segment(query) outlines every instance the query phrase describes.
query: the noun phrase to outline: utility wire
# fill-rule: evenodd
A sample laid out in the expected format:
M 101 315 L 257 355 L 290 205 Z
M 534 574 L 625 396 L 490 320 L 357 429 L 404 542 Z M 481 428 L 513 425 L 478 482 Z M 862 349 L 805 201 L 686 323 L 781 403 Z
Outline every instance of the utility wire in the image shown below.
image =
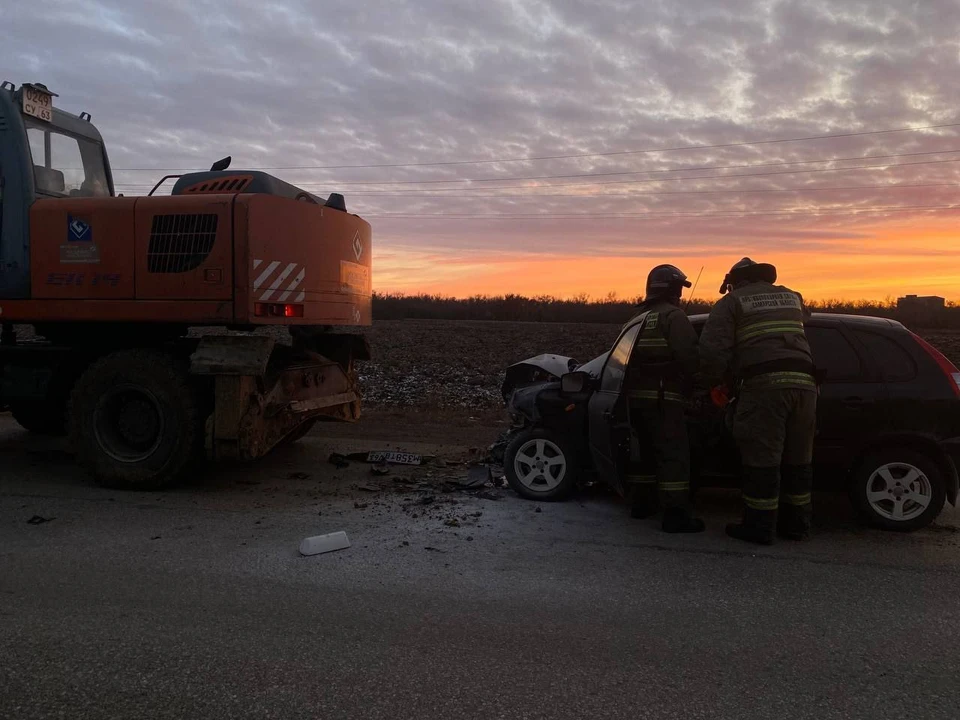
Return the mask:
M 517 220 L 532 219 L 536 220 L 577 219 L 614 219 L 621 218 L 630 219 L 680 217 L 691 217 L 696 218 L 711 217 L 781 216 L 788 215 L 798 217 L 818 217 L 824 215 L 844 214 L 853 215 L 864 213 L 912 211 L 960 210 L 960 205 L 901 205 L 899 206 L 880 206 L 828 209 L 817 208 L 811 209 L 800 208 L 786 211 L 741 211 L 737 210 L 700 212 L 694 211 L 654 211 L 630 213 L 586 213 L 470 214 L 442 213 L 428 214 L 406 213 L 374 213 L 364 216 L 371 218 L 436 219 L 504 219 Z
M 855 165 L 838 168 L 822 168 L 791 170 L 757 173 L 744 173 L 728 175 L 705 175 L 590 182 L 556 183 L 538 186 L 498 186 L 479 188 L 485 190 L 549 189 L 560 187 L 573 187 L 655 183 L 678 181 L 745 178 L 752 177 L 768 177 L 795 174 L 807 174 L 881 168 L 888 169 L 903 167 L 960 162 L 960 158 L 950 158 L 952 159 L 920 161 L 903 163 L 885 163 L 869 165 Z M 434 188 L 429 192 L 438 193 L 447 191 L 456 192 L 463 192 L 464 188 Z M 304 183 L 299 186 L 323 185 L 325 187 L 337 187 L 336 183 Z M 148 185 L 118 185 L 116 186 L 133 187 L 145 187 Z M 392 183 L 375 183 L 387 185 Z
M 871 136 L 904 132 L 960 127 L 960 123 L 943 124 L 857 132 L 818 135 L 728 143 L 679 146 L 591 153 L 528 156 L 488 159 L 423 162 L 340 165 L 264 166 L 244 168 L 252 170 L 295 170 L 318 169 L 361 169 L 488 164 L 602 157 L 695 150 L 716 149 L 840 138 Z M 113 168 L 118 171 L 147 171 L 180 172 L 179 168 L 147 167 L 130 167 L 128 168 Z M 205 170 L 208 168 L 195 168 L 194 170 Z
M 388 185 L 410 185 L 523 181 L 596 177 L 604 177 L 700 171 L 709 171 L 797 165 L 836 162 L 860 161 L 937 155 L 959 153 L 960 149 L 943 150 L 877 155 L 826 158 L 803 160 L 738 164 L 732 165 L 694 166 L 660 169 L 608 172 L 598 172 L 527 176 L 513 176 L 490 178 L 470 178 L 382 181 L 313 181 L 300 184 L 317 184 L 347 186 L 371 185 L 375 186 Z
M 591 200 L 600 200 L 610 198 L 629 198 L 649 196 L 740 194 L 772 194 L 781 193 L 834 192 L 860 190 L 887 190 L 946 187 L 960 187 L 958 182 L 950 183 L 935 183 L 863 185 L 748 189 L 704 190 L 648 191 L 586 195 L 582 193 L 530 194 L 515 195 L 507 194 L 490 194 L 436 195 L 426 192 L 422 194 L 399 192 L 351 192 L 350 197 L 384 196 L 410 198 L 467 199 L 485 198 L 494 199 L 518 199 L 522 200 L 546 198 L 577 198 Z M 153 187 L 153 184 L 132 184 L 116 183 L 115 187 L 126 188 Z
M 612 172 L 563 174 L 532 176 L 519 176 L 492 178 L 478 178 L 383 181 L 348 181 L 333 183 L 339 186 L 421 185 L 426 184 L 475 183 L 583 178 L 674 173 L 679 172 L 710 171 L 823 163 L 887 159 L 906 157 L 925 156 L 956 153 L 960 151 L 956 149 L 908 153 L 831 158 L 791 161 L 740 164 L 734 165 L 695 166 L 661 169 Z

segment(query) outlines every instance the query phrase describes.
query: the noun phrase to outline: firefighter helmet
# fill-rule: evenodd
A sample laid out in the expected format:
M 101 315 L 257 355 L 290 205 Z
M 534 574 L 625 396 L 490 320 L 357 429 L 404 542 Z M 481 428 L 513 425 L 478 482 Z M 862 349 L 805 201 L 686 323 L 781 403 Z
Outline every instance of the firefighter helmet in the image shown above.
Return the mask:
M 766 263 L 757 263 L 748 257 L 744 257 L 732 266 L 730 270 L 726 275 L 719 291 L 721 295 L 726 293 L 730 287 L 742 282 L 754 282 L 758 281 L 772 283 L 776 282 L 777 276 L 777 271 L 774 265 Z
M 679 297 L 684 287 L 690 288 L 691 284 L 685 274 L 678 268 L 672 265 L 664 264 L 653 268 L 648 275 L 646 286 L 646 298 L 661 297 Z

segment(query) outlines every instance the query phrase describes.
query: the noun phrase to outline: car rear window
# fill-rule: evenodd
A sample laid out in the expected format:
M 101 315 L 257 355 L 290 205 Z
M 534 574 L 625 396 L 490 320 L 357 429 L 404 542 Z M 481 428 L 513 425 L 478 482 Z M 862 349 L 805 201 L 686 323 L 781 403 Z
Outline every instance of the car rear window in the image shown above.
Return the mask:
M 902 382 L 911 380 L 916 376 L 917 370 L 915 362 L 906 350 L 891 338 L 876 333 L 860 330 L 855 330 L 853 335 L 862 343 L 873 363 L 880 368 L 884 381 L 891 382 Z
M 824 382 L 829 383 L 858 380 L 861 375 L 861 366 L 860 359 L 855 349 L 840 331 L 834 328 L 808 326 L 805 330 L 806 337 L 811 347 L 814 361 L 818 369 L 825 371 L 826 375 Z

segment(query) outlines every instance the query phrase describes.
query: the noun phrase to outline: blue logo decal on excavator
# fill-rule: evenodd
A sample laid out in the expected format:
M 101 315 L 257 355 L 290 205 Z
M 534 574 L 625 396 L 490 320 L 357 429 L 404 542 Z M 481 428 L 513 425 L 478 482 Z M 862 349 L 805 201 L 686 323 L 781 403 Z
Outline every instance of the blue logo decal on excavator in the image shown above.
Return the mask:
M 82 220 L 73 217 L 68 214 L 68 233 L 67 242 L 92 242 L 92 229 L 90 225 Z

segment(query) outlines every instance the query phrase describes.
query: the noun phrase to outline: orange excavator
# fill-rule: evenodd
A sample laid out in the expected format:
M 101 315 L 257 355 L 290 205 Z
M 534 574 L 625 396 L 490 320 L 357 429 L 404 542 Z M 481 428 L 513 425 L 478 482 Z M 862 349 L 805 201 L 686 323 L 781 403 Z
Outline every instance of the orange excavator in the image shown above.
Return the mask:
M 69 434 L 77 456 L 99 482 L 110 487 L 157 488 L 173 483 L 204 457 L 252 460 L 302 436 L 319 420 L 356 421 L 361 400 L 353 363 L 370 358 L 368 344 L 356 328 L 371 325 L 371 227 L 363 218 L 347 212 L 343 197 L 335 192 L 324 199 L 260 171 L 229 170 L 229 157 L 214 164 L 209 171 L 164 177 L 148 196 L 124 197 L 116 193 L 103 140 L 87 113 L 72 115 L 56 106 L 57 95 L 41 84 L 0 85 L 0 405 L 29 431 Z M 155 193 L 166 180 L 175 180 L 169 195 Z M 33 326 L 34 334 L 16 332 L 14 325 Z

